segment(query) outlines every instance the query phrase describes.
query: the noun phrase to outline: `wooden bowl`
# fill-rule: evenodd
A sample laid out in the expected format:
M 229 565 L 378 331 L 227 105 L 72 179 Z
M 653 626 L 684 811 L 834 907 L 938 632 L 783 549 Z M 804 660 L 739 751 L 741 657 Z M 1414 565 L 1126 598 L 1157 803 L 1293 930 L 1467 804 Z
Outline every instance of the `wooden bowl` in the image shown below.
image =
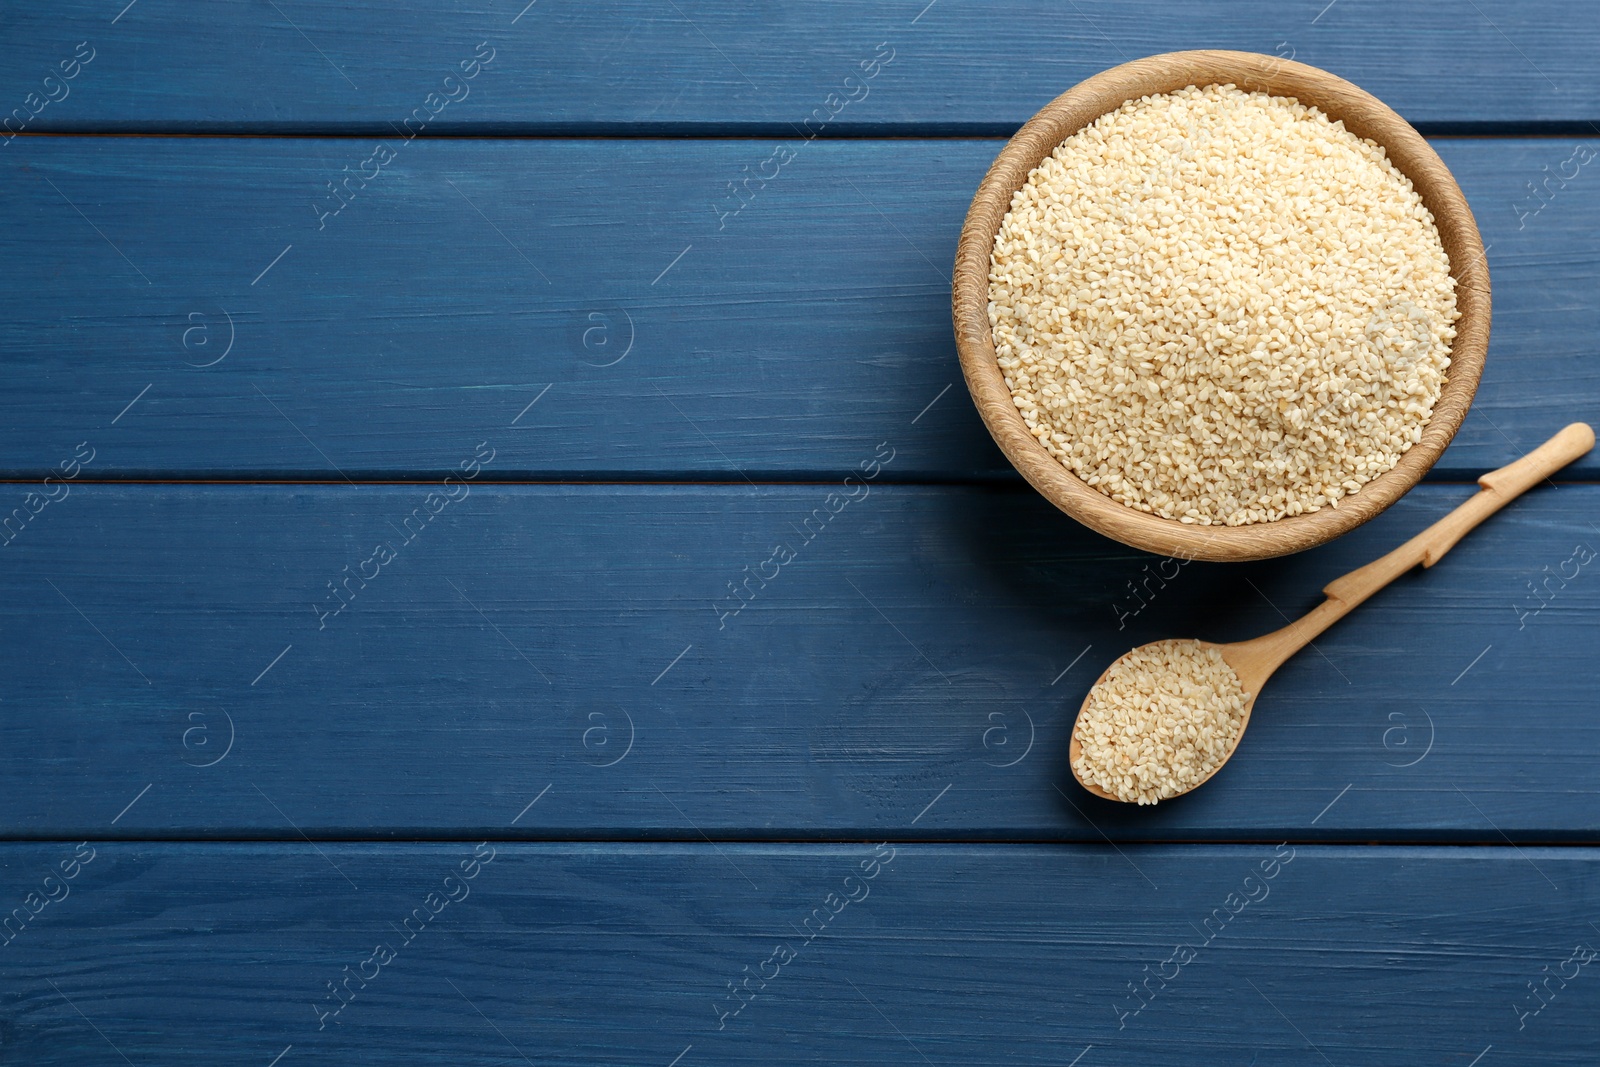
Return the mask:
M 1490 327 L 1490 285 L 1481 238 L 1467 202 L 1448 169 L 1419 133 L 1381 101 L 1341 78 L 1314 67 L 1266 55 L 1228 51 L 1188 51 L 1153 56 L 1114 67 L 1075 86 L 1043 108 L 1004 146 L 977 191 L 960 235 L 953 280 L 953 320 L 963 373 L 979 412 L 1001 450 L 1030 483 L 1058 508 L 1100 533 L 1134 547 L 1179 558 L 1224 561 L 1260 559 L 1296 552 L 1327 542 L 1374 517 L 1415 485 L 1449 444 L 1469 408 L 1483 369 Z M 995 237 L 1016 193 L 1031 173 L 1065 138 L 1131 99 L 1196 86 L 1231 83 L 1244 90 L 1293 97 L 1343 122 L 1347 129 L 1382 146 L 1396 167 L 1407 175 L 1433 215 L 1455 279 L 1459 315 L 1447 379 L 1420 441 L 1405 452 L 1396 466 L 1330 507 L 1273 521 L 1239 526 L 1185 524 L 1120 504 L 1075 476 L 1030 433 L 998 366 L 988 315 L 990 260 Z

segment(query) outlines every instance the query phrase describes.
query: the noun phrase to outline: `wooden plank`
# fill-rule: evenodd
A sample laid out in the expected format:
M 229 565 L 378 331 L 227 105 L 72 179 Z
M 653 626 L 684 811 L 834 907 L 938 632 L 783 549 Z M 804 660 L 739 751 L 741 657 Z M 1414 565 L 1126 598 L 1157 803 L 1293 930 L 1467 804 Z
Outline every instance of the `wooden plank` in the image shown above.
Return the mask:
M 930 488 L 852 482 L 790 486 L 76 486 L 20 529 L 0 566 L 0 748 L 14 756 L 0 786 L 9 837 L 648 836 L 827 839 L 863 835 L 1059 840 L 1256 840 L 1291 834 L 1335 840 L 1594 841 L 1600 824 L 1600 795 L 1587 787 L 1600 746 L 1594 695 L 1600 684 L 1599 486 L 1538 488 L 1478 529 L 1434 569 L 1403 578 L 1285 667 L 1261 699 L 1243 748 L 1224 774 L 1191 797 L 1146 811 L 1093 800 L 1075 788 L 1064 763 L 1069 730 L 1088 685 L 1111 658 L 1141 642 L 1178 635 L 1231 640 L 1266 632 L 1314 605 L 1321 585 L 1393 547 L 1464 499 L 1465 486 L 1423 485 L 1366 528 L 1303 556 L 1248 565 L 1178 564 L 1124 549 L 1080 527 L 1022 487 Z
M 6 1050 L 19 1063 L 50 1065 L 259 1063 L 265 1065 L 464 1063 L 662 1064 L 910 1062 L 1104 1065 L 1327 1062 L 1384 1065 L 1584 1062 L 1600 1037 L 1593 917 L 1600 908 L 1600 856 L 1592 849 L 1315 847 L 1302 844 L 1147 848 L 869 844 L 803 846 L 671 844 L 149 844 L 89 841 L 92 858 L 0 953 L 7 979 Z M 75 856 L 74 843 L 54 842 L 0 848 L 8 906 L 39 890 L 46 872 Z
M 1416 123 L 1462 127 L 1534 122 L 1581 124 L 1600 119 L 1600 79 L 1592 61 L 1596 31 L 1579 7 L 1561 0 L 1479 0 L 1475 5 L 1278 3 L 1254 0 L 1209 7 L 1166 0 L 1082 0 L 1065 11 L 1046 0 L 977 5 L 921 0 L 872 5 L 823 0 L 789 12 L 752 10 L 734 0 L 623 0 L 606 4 L 462 0 L 448 4 L 217 0 L 200 10 L 149 0 L 125 5 L 71 0 L 9 15 L 1 62 L 0 97 L 28 130 L 193 132 L 209 130 L 375 132 L 452 93 L 457 102 L 433 104 L 428 132 L 733 132 L 786 135 L 809 120 L 824 135 L 898 132 L 1008 134 L 1045 102 L 1096 71 L 1152 53 L 1193 48 L 1231 48 L 1295 57 L 1353 79 Z M 45 83 L 82 41 L 94 57 L 70 82 Z M 469 83 L 445 83 L 478 53 L 494 57 Z
M 495 478 L 831 478 L 893 433 L 896 480 L 1015 478 L 978 421 L 959 377 L 948 318 L 948 267 L 967 202 L 998 142 L 892 141 L 803 144 L 778 178 L 730 218 L 725 184 L 775 150 L 767 141 L 401 141 L 381 175 L 333 215 L 326 181 L 373 158 L 374 140 L 36 138 L 14 147 L 0 178 L 16 223 L 0 235 L 0 286 L 13 297 L 0 325 L 0 385 L 13 413 L 0 428 L 5 476 L 41 478 L 87 439 L 99 452 L 86 477 L 386 478 L 453 469 L 463 440 L 496 439 Z M 1600 184 L 1587 169 L 1542 201 L 1525 187 L 1600 141 L 1447 139 L 1437 143 L 1474 203 L 1489 249 L 1497 301 L 1492 349 L 1475 410 L 1435 475 L 1462 480 L 1510 461 L 1568 421 L 1595 418 L 1600 385 L 1593 356 L 1600 331 Z M 1594 477 L 1600 458 L 1589 457 L 1568 476 Z

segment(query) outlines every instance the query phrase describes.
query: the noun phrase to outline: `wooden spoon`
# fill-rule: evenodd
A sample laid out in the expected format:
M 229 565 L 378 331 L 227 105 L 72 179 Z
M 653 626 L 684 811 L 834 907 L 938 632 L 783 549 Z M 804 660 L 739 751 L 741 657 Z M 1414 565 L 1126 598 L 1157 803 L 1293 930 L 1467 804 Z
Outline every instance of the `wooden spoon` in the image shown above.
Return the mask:
M 1239 731 L 1232 748 L 1207 777 L 1189 787 L 1184 793 L 1211 779 L 1238 747 L 1257 697 L 1272 674 L 1293 655 L 1347 613 L 1417 564 L 1431 568 L 1470 530 L 1538 482 L 1591 450 L 1596 439 L 1589 425 L 1574 422 L 1524 458 L 1479 478 L 1480 491 L 1436 523 L 1384 556 L 1333 581 L 1322 589 L 1328 598 L 1314 610 L 1281 629 L 1249 641 L 1221 644 L 1199 641 L 1201 648 L 1216 648 L 1238 676 L 1247 696 Z M 1068 755 L 1076 778 L 1080 751 L 1076 721 Z M 1120 799 L 1080 779 L 1087 791 L 1109 800 Z M 1090 691 L 1091 696 L 1106 678 L 1104 671 Z

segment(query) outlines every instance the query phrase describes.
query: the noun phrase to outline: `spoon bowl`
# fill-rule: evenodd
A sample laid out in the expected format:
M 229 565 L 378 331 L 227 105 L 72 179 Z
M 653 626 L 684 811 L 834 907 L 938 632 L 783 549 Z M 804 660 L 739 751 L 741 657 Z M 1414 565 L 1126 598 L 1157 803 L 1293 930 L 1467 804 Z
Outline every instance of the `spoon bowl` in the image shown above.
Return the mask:
M 1296 652 L 1361 603 L 1416 565 L 1431 567 L 1470 530 L 1531 487 L 1592 449 L 1595 441 L 1593 430 L 1585 423 L 1573 423 L 1517 462 L 1480 477 L 1479 492 L 1441 519 L 1388 554 L 1329 583 L 1323 590 L 1326 599 L 1309 613 L 1278 630 L 1247 641 L 1224 644 L 1194 641 L 1201 649 L 1216 649 L 1238 678 L 1246 697 L 1239 728 L 1231 747 L 1204 778 L 1171 795 L 1158 797 L 1156 803 L 1188 792 L 1210 780 L 1239 747 L 1258 696 L 1274 672 Z M 1084 781 L 1078 769 L 1082 751 L 1078 731 L 1092 697 L 1115 665 L 1151 645 L 1145 645 L 1124 654 L 1105 669 L 1088 692 L 1075 722 L 1069 749 L 1069 760 L 1074 776 L 1087 791 L 1108 800 L 1126 800 Z
M 1249 723 L 1255 702 L 1266 682 L 1275 671 L 1292 653 L 1278 655 L 1277 646 L 1270 644 L 1282 631 L 1248 641 L 1222 644 L 1195 639 L 1193 643 L 1202 649 L 1218 649 L 1225 663 L 1237 674 L 1246 697 L 1238 732 L 1230 749 L 1204 778 L 1185 789 L 1184 793 L 1191 792 L 1215 776 L 1237 750 Z M 1069 746 L 1069 762 L 1078 781 L 1091 794 L 1110 800 L 1122 799 L 1083 779 L 1078 770 L 1082 749 L 1075 727 Z M 1095 681 L 1080 708 L 1079 718 L 1084 714 L 1093 695 L 1114 667 L 1143 650 L 1151 648 L 1156 642 L 1130 650 L 1112 662 Z

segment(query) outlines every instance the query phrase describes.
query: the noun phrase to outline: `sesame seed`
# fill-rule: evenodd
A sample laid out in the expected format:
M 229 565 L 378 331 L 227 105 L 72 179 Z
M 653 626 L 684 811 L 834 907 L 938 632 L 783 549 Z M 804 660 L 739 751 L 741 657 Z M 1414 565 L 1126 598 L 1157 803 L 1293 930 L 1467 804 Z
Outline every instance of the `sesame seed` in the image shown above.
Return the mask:
M 1449 262 L 1430 211 L 1381 147 L 1297 100 L 1214 85 L 1132 100 L 1069 137 L 1029 175 L 998 230 L 991 258 L 989 316 L 999 365 L 1027 428 L 1067 469 L 1114 500 L 1142 511 L 1200 525 L 1268 522 L 1329 507 L 1393 467 L 1420 436 L 1445 383 L 1458 313 Z
M 1094 785 L 1123 801 L 1147 805 L 1182 794 L 1207 779 L 1228 757 L 1238 740 L 1249 695 L 1218 649 L 1192 640 L 1167 640 L 1141 646 L 1117 660 L 1091 690 L 1073 730 L 1080 751 L 1072 769 L 1082 783 Z

